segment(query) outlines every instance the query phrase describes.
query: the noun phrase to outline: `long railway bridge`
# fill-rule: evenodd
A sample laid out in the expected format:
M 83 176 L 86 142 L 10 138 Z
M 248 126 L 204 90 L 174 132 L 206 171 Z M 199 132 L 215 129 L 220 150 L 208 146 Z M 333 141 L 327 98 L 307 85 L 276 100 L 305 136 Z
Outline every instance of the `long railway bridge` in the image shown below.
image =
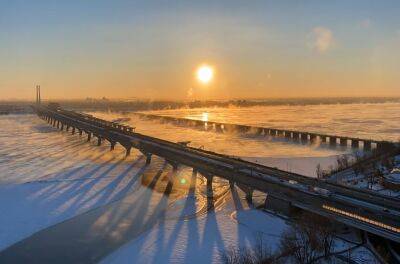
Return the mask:
M 366 190 L 361 190 L 328 182 L 273 168 L 212 152 L 148 136 L 135 132 L 133 127 L 103 120 L 92 116 L 58 108 L 47 107 L 40 105 L 33 106 L 38 116 L 59 129 L 69 131 L 73 134 L 86 135 L 89 142 L 93 136 L 97 138 L 97 144 L 101 145 L 105 140 L 109 142 L 111 151 L 119 142 L 126 150 L 128 156 L 133 148 L 139 151 L 146 157 L 146 163 L 149 164 L 153 155 L 163 158 L 175 169 L 181 166 L 187 166 L 192 168 L 194 173 L 199 173 L 207 179 L 207 188 L 212 188 L 213 177 L 221 177 L 229 181 L 231 186 L 236 185 L 245 191 L 247 200 L 251 200 L 253 191 L 257 190 L 267 194 L 265 206 L 270 209 L 289 213 L 294 210 L 305 210 L 380 236 L 400 243 L 400 200 L 392 198 Z
M 295 141 L 312 143 L 317 141 L 328 144 L 331 146 L 341 145 L 339 146 L 350 146 L 354 148 L 362 148 L 368 151 L 374 148 L 381 149 L 379 148 L 391 147 L 393 143 L 387 141 L 344 136 L 333 135 L 303 131 L 263 127 L 239 124 L 227 123 L 186 118 L 152 114 L 137 112 L 136 114 L 143 118 L 154 120 L 161 120 L 172 124 L 190 126 L 210 131 L 221 132 L 228 132 L 251 133 L 258 135 L 277 137 L 283 137 Z

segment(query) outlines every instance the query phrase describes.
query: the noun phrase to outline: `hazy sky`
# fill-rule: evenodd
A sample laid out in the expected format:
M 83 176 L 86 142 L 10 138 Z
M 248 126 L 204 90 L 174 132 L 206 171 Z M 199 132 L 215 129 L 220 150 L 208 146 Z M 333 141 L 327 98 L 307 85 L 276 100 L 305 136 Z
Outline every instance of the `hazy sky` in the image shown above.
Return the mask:
M 249 1 L 150 1 L 100 0 L 94 1 L 72 0 L 65 1 L 43 0 L 0 0 L 0 99 L 20 98 L 25 99 L 34 98 L 34 84 L 41 84 L 44 98 L 126 97 L 173 99 L 238 98 L 316 96 L 400 96 L 400 1 L 370 1 L 364 0 L 322 1 Z M 194 77 L 194 71 L 201 63 L 208 63 L 215 68 L 215 79 L 208 85 L 201 85 Z

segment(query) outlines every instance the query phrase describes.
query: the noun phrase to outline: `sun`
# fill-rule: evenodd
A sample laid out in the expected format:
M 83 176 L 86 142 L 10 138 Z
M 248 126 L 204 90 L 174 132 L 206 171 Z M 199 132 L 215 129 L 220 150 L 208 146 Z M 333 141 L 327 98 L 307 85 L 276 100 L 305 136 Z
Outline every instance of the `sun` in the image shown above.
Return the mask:
M 209 83 L 213 78 L 214 72 L 212 67 L 207 65 L 203 65 L 199 67 L 196 72 L 197 79 L 201 82 L 205 84 Z

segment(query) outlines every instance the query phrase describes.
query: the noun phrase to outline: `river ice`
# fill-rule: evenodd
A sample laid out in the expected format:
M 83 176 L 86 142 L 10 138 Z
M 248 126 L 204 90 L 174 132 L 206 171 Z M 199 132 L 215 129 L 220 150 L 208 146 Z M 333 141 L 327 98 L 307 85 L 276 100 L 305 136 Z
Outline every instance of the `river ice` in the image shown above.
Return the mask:
M 180 168 L 176 175 L 160 158 L 154 158 L 150 166 L 146 166 L 143 157 L 137 152 L 126 158 L 123 147 L 119 146 L 111 153 L 107 144 L 97 147 L 95 142 L 86 142 L 86 138 L 58 131 L 33 115 L 0 116 L 0 250 L 4 250 L 15 243 L 24 239 L 51 226 L 55 227 L 67 225 L 70 219 L 86 219 L 84 224 L 89 224 L 91 232 L 108 235 L 116 245 L 102 261 L 106 263 L 218 263 L 222 252 L 227 249 L 254 245 L 260 235 L 272 249 L 277 246 L 282 232 L 289 224 L 286 220 L 275 215 L 255 209 L 248 205 L 242 192 L 237 188 L 231 190 L 226 182 L 216 179 L 214 185 L 214 210 L 207 211 L 208 198 L 205 187 L 204 180 L 201 176 L 193 177 L 190 168 Z M 226 142 L 226 136 L 187 129 L 178 133 L 179 129 L 145 121 L 133 120 L 138 128 L 153 135 L 159 133 L 161 137 L 167 137 L 170 132 L 176 141 L 179 137 L 196 137 L 194 144 L 198 144 L 202 138 L 208 143 L 204 146 L 221 152 L 232 149 L 232 154 L 260 161 L 266 152 L 271 153 L 267 164 L 277 158 L 277 164 L 282 164 L 282 160 L 292 154 L 302 165 L 301 152 L 314 153 L 309 159 L 334 156 L 340 151 L 300 145 L 296 145 L 285 155 L 279 149 L 281 143 L 287 151 L 292 148 L 284 142 L 262 142 L 258 139 L 229 136 L 234 147 L 230 148 Z M 146 223 L 147 216 L 158 212 L 162 212 L 156 221 Z M 85 214 L 95 213 L 100 210 L 102 214 L 98 219 L 85 218 Z M 249 146 L 255 147 L 247 152 L 243 151 Z M 265 145 L 276 149 L 278 154 Z

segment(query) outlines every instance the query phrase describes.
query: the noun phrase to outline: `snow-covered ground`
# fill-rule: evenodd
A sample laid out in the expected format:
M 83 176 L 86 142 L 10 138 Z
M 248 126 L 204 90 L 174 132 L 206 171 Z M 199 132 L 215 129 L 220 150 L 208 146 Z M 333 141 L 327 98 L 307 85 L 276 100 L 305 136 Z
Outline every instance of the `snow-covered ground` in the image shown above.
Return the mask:
M 123 148 L 119 146 L 110 153 L 108 145 L 96 146 L 96 142 L 86 142 L 86 138 L 56 130 L 34 115 L 0 116 L 0 251 L 6 249 L 21 240 L 30 241 L 30 236 L 36 233 L 45 234 L 48 227 L 55 229 L 71 225 L 71 221 L 87 226 L 92 239 L 110 239 L 112 248 L 91 247 L 92 251 L 106 254 L 103 263 L 218 263 L 223 251 L 230 248 L 253 247 L 261 235 L 271 249 L 278 246 L 282 231 L 286 229 L 290 223 L 278 216 L 255 209 L 247 204 L 241 191 L 237 188 L 232 190 L 228 188 L 229 184 L 216 178 L 213 186 L 214 196 L 214 209 L 208 212 L 209 195 L 206 191 L 204 179 L 199 175 L 194 178 L 189 168 L 180 168 L 175 175 L 162 159 L 155 157 L 149 167 L 138 152 L 132 152 L 131 156 L 125 158 Z M 230 147 L 223 137 L 217 138 L 213 145 L 210 134 L 201 134 L 203 140 L 207 138 L 208 147 L 214 145 L 217 150 L 226 150 Z M 244 146 L 257 146 L 261 144 L 253 139 L 245 139 L 244 144 L 239 137 L 231 141 L 234 149 L 245 149 Z M 147 131 L 156 131 L 161 127 L 157 124 L 152 128 L 149 122 L 142 124 L 137 120 L 137 128 L 147 127 Z M 87 240 L 81 238 L 88 234 L 76 230 L 74 238 L 81 243 Z M 301 159 L 300 153 L 309 146 L 297 145 L 291 153 L 298 151 L 297 159 Z M 317 146 L 316 152 L 335 153 L 325 149 L 319 150 Z M 338 250 L 350 245 L 338 243 Z M 175 138 L 188 133 L 189 129 L 180 134 L 174 134 Z M 177 129 L 169 128 L 163 135 Z M 194 131 L 191 136 L 199 136 L 198 132 Z
M 384 182 L 387 178 L 392 182 L 396 183 L 400 179 L 400 175 L 398 172 L 400 169 L 400 155 L 398 155 L 393 158 L 393 164 L 389 166 L 395 166 L 392 168 L 388 168 L 379 163 L 377 167 L 382 174 L 382 177 L 375 176 L 372 180 L 371 177 L 375 172 L 369 167 L 366 172 L 360 172 L 356 174 L 353 169 L 348 169 L 334 174 L 330 176 L 330 180 L 337 182 L 357 188 L 364 189 L 368 189 L 379 193 L 385 195 L 393 197 L 400 198 L 400 190 L 392 187 L 385 186 Z

